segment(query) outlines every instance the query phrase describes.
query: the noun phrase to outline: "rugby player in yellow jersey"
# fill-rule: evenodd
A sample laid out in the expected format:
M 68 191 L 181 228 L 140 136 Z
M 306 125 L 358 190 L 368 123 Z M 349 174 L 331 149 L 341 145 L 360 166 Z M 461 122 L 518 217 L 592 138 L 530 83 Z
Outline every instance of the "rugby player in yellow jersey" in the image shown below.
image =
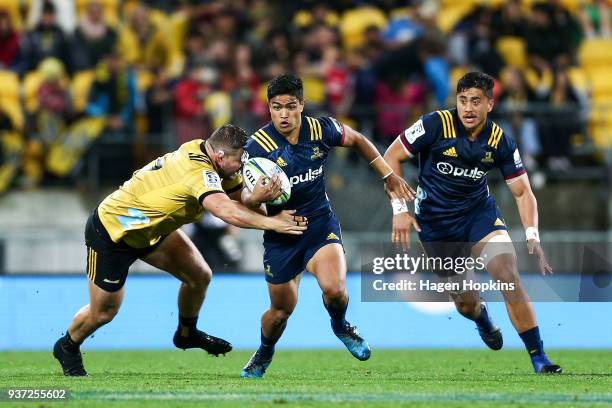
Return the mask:
M 196 328 L 197 319 L 212 275 L 211 269 L 193 243 L 179 228 L 198 219 L 205 210 L 233 225 L 297 235 L 306 230 L 306 218 L 292 215 L 294 211 L 284 211 L 273 217 L 268 217 L 247 208 L 239 202 L 242 190 L 242 180 L 238 172 L 242 165 L 241 159 L 248 136 L 240 127 L 225 125 L 214 132 L 207 141 L 195 140 L 185 143 L 177 150 L 157 159 L 137 172 L 117 190 L 104 199 L 89 217 L 85 230 L 85 238 L 87 249 L 87 268 L 90 302 L 77 312 L 65 335 L 55 343 L 53 353 L 67 376 L 86 376 L 79 347 L 86 338 L 115 317 L 124 297 L 124 285 L 130 265 L 138 258 L 175 276 L 182 282 L 178 295 L 179 325 L 173 339 L 175 346 L 182 349 L 201 348 L 214 355 L 224 354 L 232 349 L 231 344 L 219 338 L 211 336 Z M 262 179 L 252 192 L 263 202 L 280 195 L 280 183 L 276 180 L 265 185 Z

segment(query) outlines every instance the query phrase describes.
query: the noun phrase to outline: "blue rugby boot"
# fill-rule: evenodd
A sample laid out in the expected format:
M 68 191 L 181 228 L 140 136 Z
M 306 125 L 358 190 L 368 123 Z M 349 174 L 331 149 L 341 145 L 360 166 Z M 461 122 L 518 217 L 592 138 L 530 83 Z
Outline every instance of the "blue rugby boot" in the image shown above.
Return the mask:
M 492 350 L 500 350 L 503 346 L 503 339 L 501 329 L 497 326 L 494 323 L 490 317 L 485 303 L 481 301 L 481 315 L 475 320 L 477 327 L 478 333 L 485 344 Z
M 548 359 L 547 354 L 543 352 L 544 353 L 534 355 L 530 355 L 531 360 L 534 370 L 536 374 L 562 374 L 562 368 L 558 365 L 554 364 Z
M 371 354 L 371 349 L 367 341 L 361 337 L 355 326 L 351 326 L 346 320 L 341 328 L 336 328 L 332 323 L 332 328 L 335 335 L 341 340 L 352 355 L 359 360 L 364 361 L 369 359 Z
M 244 367 L 241 372 L 240 375 L 241 378 L 261 378 L 264 374 L 271 363 L 275 350 L 274 346 L 261 345 Z

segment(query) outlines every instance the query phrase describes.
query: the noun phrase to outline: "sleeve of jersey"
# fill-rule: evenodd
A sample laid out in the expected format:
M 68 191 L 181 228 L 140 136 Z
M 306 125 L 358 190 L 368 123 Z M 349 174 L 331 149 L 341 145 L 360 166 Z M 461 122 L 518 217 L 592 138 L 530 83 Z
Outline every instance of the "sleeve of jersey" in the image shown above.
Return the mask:
M 430 145 L 434 143 L 436 137 L 436 133 L 439 129 L 441 120 L 435 112 L 432 114 L 424 115 L 410 127 L 400 134 L 398 137 L 404 149 L 410 158 L 414 157 L 419 153 L 427 149 Z
M 199 170 L 193 172 L 186 178 L 185 185 L 190 195 L 198 199 L 200 203 L 208 195 L 216 193 L 225 193 L 224 189 L 223 189 L 221 180 L 219 176 L 215 171 L 207 169 Z
M 243 180 L 240 174 L 236 173 L 235 175 L 229 178 L 223 180 L 221 184 L 223 189 L 227 194 L 231 194 L 242 189 L 243 185 Z
M 502 141 L 499 152 L 500 156 L 499 168 L 503 176 L 507 183 L 512 183 L 513 180 L 526 173 L 519 151 L 514 141 L 506 133 L 502 137 Z
M 342 146 L 344 142 L 345 137 L 345 133 L 344 126 L 337 120 L 333 118 L 329 117 L 317 117 L 320 123 L 322 128 L 322 137 L 324 142 L 330 146 Z

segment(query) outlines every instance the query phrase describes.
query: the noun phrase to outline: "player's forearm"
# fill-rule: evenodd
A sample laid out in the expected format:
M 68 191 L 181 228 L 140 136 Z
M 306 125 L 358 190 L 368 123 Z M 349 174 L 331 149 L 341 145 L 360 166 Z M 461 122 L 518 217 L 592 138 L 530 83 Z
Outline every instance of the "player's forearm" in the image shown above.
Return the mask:
M 264 204 L 254 199 L 252 193 L 248 189 L 244 188 L 240 198 L 240 202 L 248 208 L 262 215 L 266 216 L 267 212 Z
M 403 157 L 405 154 L 401 146 L 397 146 L 397 142 L 393 142 L 386 151 L 383 157 L 394 173 L 400 177 L 404 177 L 402 165 Z
M 515 197 L 516 199 L 518 209 L 522 224 L 525 229 L 532 227 L 538 228 L 538 218 L 537 201 L 535 195 L 530 191 L 525 191 L 521 196 Z
M 228 223 L 242 228 L 259 229 L 263 230 L 270 229 L 270 219 L 267 217 L 255 211 L 250 209 L 235 201 L 226 201 L 222 207 L 220 207 L 215 211 L 211 211 L 213 214 Z
M 382 178 L 385 178 L 394 173 L 391 168 L 380 154 L 374 144 L 362 135 L 359 135 L 355 140 L 353 147 L 370 165 L 375 172 Z

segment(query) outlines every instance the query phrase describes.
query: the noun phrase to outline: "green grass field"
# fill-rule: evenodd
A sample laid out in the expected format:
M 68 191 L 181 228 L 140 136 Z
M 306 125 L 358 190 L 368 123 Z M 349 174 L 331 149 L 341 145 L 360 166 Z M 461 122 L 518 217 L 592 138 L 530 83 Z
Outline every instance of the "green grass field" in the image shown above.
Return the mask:
M 6 388 L 67 388 L 70 392 L 70 400 L 58 402 L 41 401 L 31 403 L 0 401 L 0 407 L 151 407 L 217 406 L 230 407 L 259 406 L 315 407 L 332 404 L 347 407 L 395 407 L 400 406 L 423 407 L 531 407 L 535 406 L 592 407 L 612 406 L 612 351 L 551 350 L 549 355 L 564 368 L 565 374 L 558 376 L 534 376 L 525 352 L 517 350 L 495 352 L 483 350 L 375 350 L 370 361 L 364 363 L 353 359 L 345 350 L 288 351 L 280 349 L 265 378 L 256 380 L 239 378 L 239 371 L 252 353 L 244 351 L 233 351 L 225 357 L 214 358 L 198 351 L 141 351 L 85 352 L 85 364 L 91 376 L 87 378 L 65 378 L 50 352 L 0 352 L 0 389 L 6 394 Z

